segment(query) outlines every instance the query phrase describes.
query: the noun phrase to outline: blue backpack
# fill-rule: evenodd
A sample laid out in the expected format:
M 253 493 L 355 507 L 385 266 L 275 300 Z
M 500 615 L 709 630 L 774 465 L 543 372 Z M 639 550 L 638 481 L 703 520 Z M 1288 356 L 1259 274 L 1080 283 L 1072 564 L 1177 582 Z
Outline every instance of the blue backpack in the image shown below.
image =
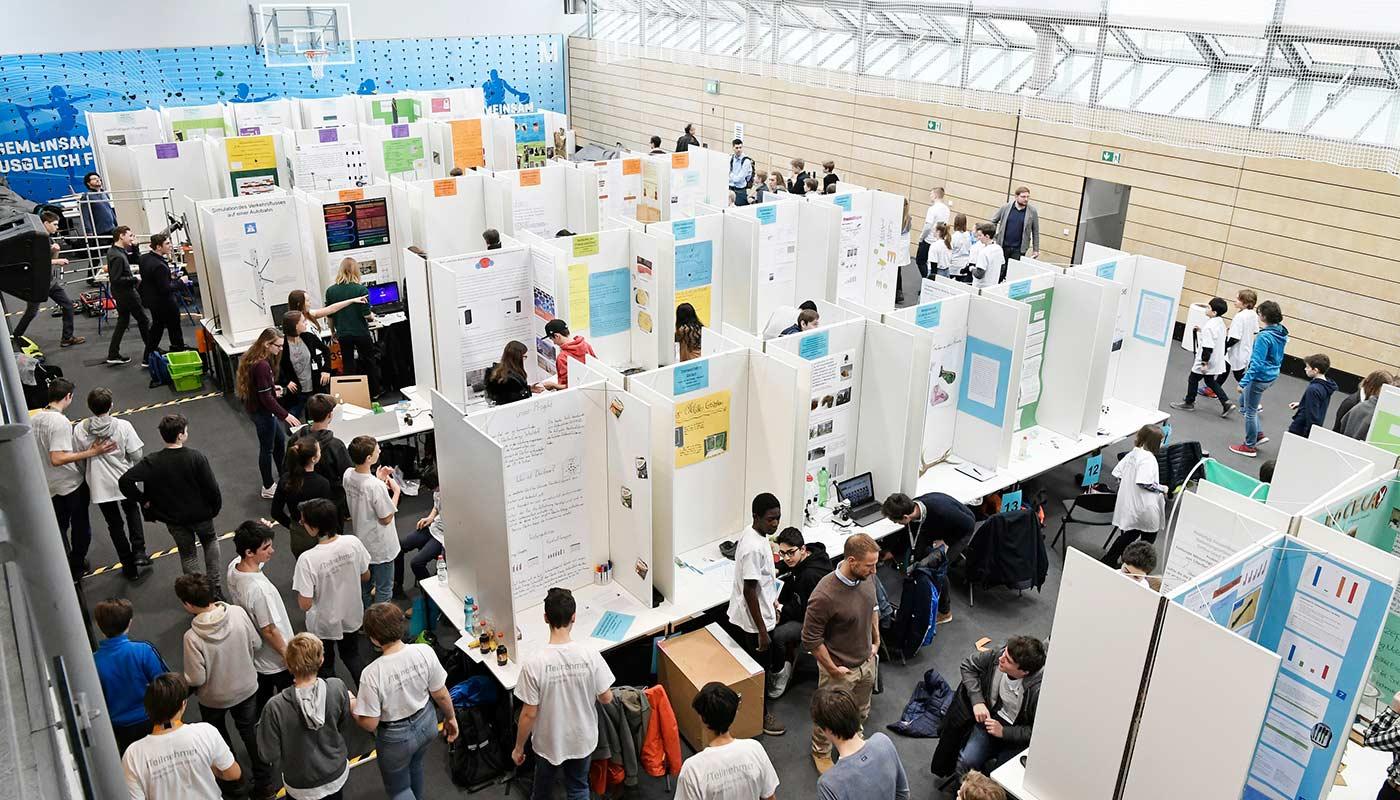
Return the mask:
M 162 385 L 174 385 L 164 354 L 159 351 L 154 351 L 147 357 L 146 366 L 150 376 L 149 386 L 153 388 Z

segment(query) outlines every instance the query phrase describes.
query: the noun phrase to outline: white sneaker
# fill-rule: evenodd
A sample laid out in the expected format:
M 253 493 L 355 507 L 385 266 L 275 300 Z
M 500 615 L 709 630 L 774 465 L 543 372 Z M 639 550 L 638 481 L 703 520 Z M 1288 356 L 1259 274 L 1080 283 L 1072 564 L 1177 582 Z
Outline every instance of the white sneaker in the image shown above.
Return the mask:
M 265 499 L 270 499 L 274 498 L 276 486 L 261 488 L 260 493 L 261 497 Z
M 772 684 L 767 693 L 768 698 L 773 699 L 778 699 L 785 693 L 794 671 L 794 666 L 793 662 L 785 662 L 783 668 L 777 672 L 773 674 Z

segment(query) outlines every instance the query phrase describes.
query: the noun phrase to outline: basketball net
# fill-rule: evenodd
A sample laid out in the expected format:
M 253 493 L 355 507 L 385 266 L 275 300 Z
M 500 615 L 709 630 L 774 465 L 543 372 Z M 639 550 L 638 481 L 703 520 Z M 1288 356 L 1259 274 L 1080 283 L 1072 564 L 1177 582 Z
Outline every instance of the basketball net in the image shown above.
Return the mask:
M 329 50 L 317 49 L 310 49 L 303 52 L 312 76 L 315 81 L 323 77 L 324 71 L 329 54 Z

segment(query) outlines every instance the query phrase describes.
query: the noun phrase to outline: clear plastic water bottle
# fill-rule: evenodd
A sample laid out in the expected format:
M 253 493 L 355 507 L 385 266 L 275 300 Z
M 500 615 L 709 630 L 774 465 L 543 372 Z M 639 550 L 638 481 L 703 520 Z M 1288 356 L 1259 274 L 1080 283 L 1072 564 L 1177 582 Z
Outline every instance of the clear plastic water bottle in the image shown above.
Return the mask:
M 436 573 L 439 581 L 446 583 L 448 578 L 447 567 L 444 555 L 439 555 L 436 560 Z

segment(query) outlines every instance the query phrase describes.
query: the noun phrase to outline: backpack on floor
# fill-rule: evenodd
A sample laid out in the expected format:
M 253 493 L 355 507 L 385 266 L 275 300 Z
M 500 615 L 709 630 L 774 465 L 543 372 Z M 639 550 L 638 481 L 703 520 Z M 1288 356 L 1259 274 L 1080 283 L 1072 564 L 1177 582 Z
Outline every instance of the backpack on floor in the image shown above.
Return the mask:
M 164 354 L 156 349 L 147 358 L 146 365 L 150 378 L 149 387 L 153 388 L 162 385 L 172 385 L 173 383 L 169 369 Z
M 453 783 L 469 792 L 475 792 L 497 783 L 508 773 L 510 764 L 505 750 L 499 742 L 505 741 L 506 731 L 498 731 L 489 718 L 494 705 L 475 705 L 455 709 L 458 728 L 458 738 L 449 747 L 448 755 L 450 775 Z

